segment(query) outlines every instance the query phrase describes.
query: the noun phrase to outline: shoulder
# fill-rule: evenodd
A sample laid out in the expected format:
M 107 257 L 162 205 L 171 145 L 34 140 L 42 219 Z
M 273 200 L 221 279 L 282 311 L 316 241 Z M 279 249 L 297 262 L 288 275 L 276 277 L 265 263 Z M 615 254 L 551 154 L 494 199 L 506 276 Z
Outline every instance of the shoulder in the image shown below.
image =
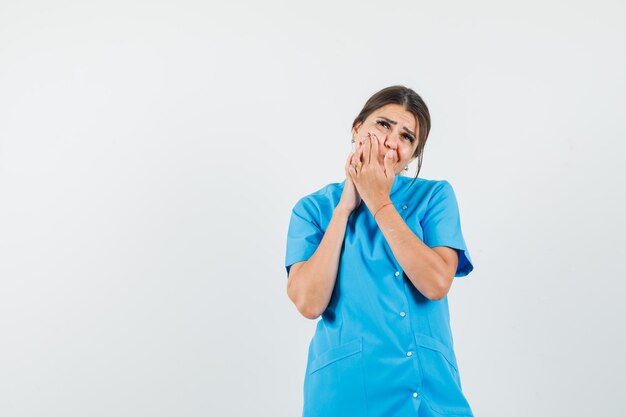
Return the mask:
M 454 190 L 452 184 L 448 180 L 444 179 L 431 179 L 426 181 L 424 186 L 427 195 L 431 198 L 439 196 L 445 196 L 450 194 L 454 194 Z
M 430 188 L 428 199 L 428 207 L 438 206 L 442 204 L 449 205 L 453 203 L 456 204 L 456 197 L 454 189 L 451 183 L 448 180 L 443 179 L 439 180 L 434 180 Z
M 451 183 L 446 179 L 427 179 L 429 180 L 425 180 L 429 189 L 434 192 L 435 191 L 440 191 L 444 189 L 451 189 L 452 187 Z
M 302 197 L 298 200 L 297 204 L 306 203 L 310 203 L 321 202 L 326 200 L 335 198 L 337 195 L 341 195 L 345 183 L 345 179 L 344 181 L 335 183 L 331 183 L 324 186 Z
M 301 210 L 322 212 L 330 209 L 332 211 L 338 202 L 341 196 L 345 182 L 345 180 L 341 182 L 330 183 L 300 198 L 297 201 L 294 207 L 294 211 Z
M 404 194 L 418 199 L 423 202 L 427 202 L 435 195 L 442 192 L 444 193 L 448 193 L 453 190 L 452 186 L 448 180 L 442 179 L 433 179 L 405 177 L 401 177 L 399 180 L 398 189 Z
M 433 179 L 405 177 L 400 180 L 397 191 L 394 197 L 399 204 L 403 204 L 407 207 L 414 207 L 419 217 L 421 218 L 430 212 L 437 211 L 442 207 L 447 207 L 453 205 L 456 201 L 456 199 L 452 185 L 447 179 Z

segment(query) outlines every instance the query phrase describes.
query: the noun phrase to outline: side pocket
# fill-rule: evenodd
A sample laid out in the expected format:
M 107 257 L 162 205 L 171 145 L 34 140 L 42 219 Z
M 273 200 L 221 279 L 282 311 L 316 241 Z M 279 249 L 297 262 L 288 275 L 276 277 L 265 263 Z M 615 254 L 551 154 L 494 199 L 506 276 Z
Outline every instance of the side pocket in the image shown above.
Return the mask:
M 416 335 L 416 340 L 418 357 L 423 373 L 422 395 L 425 401 L 432 410 L 443 415 L 455 414 L 472 416 L 472 411 L 461 389 L 459 374 L 455 356 L 453 351 L 439 341 L 431 337 L 423 335 Z
M 362 338 L 359 337 L 321 353 L 310 362 L 305 379 L 304 388 L 304 408 L 303 417 L 317 417 L 348 416 L 352 415 L 367 416 L 367 411 L 362 358 Z
M 309 372 L 311 374 L 326 366 L 327 366 L 336 361 L 361 352 L 362 350 L 362 339 L 358 338 L 331 349 L 317 356 L 316 358 L 312 360 Z

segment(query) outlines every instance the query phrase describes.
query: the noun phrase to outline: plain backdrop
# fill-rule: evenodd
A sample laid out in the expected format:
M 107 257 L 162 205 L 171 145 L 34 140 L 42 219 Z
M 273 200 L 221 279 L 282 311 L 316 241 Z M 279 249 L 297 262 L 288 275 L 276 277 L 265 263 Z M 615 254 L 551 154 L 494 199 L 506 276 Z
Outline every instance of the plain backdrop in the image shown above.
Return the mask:
M 449 180 L 457 195 L 464 235 L 476 268 L 468 277 L 456 279 L 449 294 L 452 329 L 463 388 L 477 417 L 578 416 L 625 416 L 626 362 L 624 257 L 625 207 L 626 9 L 621 1 L 432 2 L 313 1 L 1 1 L 0 6 L 0 414 L 4 417 L 299 416 L 307 349 L 316 323 L 301 316 L 286 295 L 285 247 L 290 211 L 299 198 L 343 177 L 352 121 L 368 97 L 383 87 L 400 83 L 416 90 L 430 107 L 432 125 L 420 178 Z

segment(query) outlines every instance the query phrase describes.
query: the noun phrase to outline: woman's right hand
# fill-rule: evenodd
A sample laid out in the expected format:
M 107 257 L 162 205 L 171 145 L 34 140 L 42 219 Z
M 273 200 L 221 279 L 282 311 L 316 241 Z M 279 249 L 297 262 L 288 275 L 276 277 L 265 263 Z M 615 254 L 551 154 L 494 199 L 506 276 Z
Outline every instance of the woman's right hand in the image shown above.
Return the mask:
M 360 152 L 350 152 L 347 159 L 344 169 L 345 171 L 346 179 L 342 194 L 337 208 L 345 209 L 349 214 L 359 206 L 362 200 L 354 184 L 348 171 L 351 167 L 353 157 L 360 157 Z M 361 143 L 360 142 L 356 145 L 360 147 Z

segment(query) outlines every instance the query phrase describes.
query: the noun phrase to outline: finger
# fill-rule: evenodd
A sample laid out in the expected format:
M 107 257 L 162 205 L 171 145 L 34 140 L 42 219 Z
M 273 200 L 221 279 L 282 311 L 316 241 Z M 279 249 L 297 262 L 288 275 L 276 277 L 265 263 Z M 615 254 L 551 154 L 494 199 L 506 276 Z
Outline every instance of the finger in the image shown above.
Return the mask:
M 372 144 L 371 143 L 373 159 L 374 163 L 378 163 L 378 154 L 379 150 L 378 147 L 379 143 L 378 142 L 378 138 L 374 135 L 371 140 Z
M 352 181 L 352 183 L 356 185 L 356 178 L 355 180 L 356 173 L 355 169 L 352 167 L 348 172 L 350 180 Z
M 348 156 L 345 164 L 344 169 L 347 175 L 350 165 L 352 161 L 352 158 L 354 154 L 354 152 L 350 152 Z
M 353 162 L 360 162 L 363 154 L 364 148 L 364 146 L 360 146 L 355 153 L 355 154 L 353 157 Z
M 364 164 L 369 164 L 370 160 L 371 150 L 371 141 L 372 141 L 370 137 L 366 137 L 365 140 L 364 146 L 361 148 L 364 148 L 363 156 L 363 160 Z
M 359 162 L 359 151 L 355 152 L 351 152 L 349 156 L 345 167 L 346 171 L 346 172 L 350 172 L 355 171 L 356 173 L 356 167 L 355 167 Z
M 394 156 L 393 151 L 389 150 L 385 155 L 384 162 L 385 173 L 387 177 L 387 178 L 391 177 L 395 174 L 393 168 L 394 160 Z

